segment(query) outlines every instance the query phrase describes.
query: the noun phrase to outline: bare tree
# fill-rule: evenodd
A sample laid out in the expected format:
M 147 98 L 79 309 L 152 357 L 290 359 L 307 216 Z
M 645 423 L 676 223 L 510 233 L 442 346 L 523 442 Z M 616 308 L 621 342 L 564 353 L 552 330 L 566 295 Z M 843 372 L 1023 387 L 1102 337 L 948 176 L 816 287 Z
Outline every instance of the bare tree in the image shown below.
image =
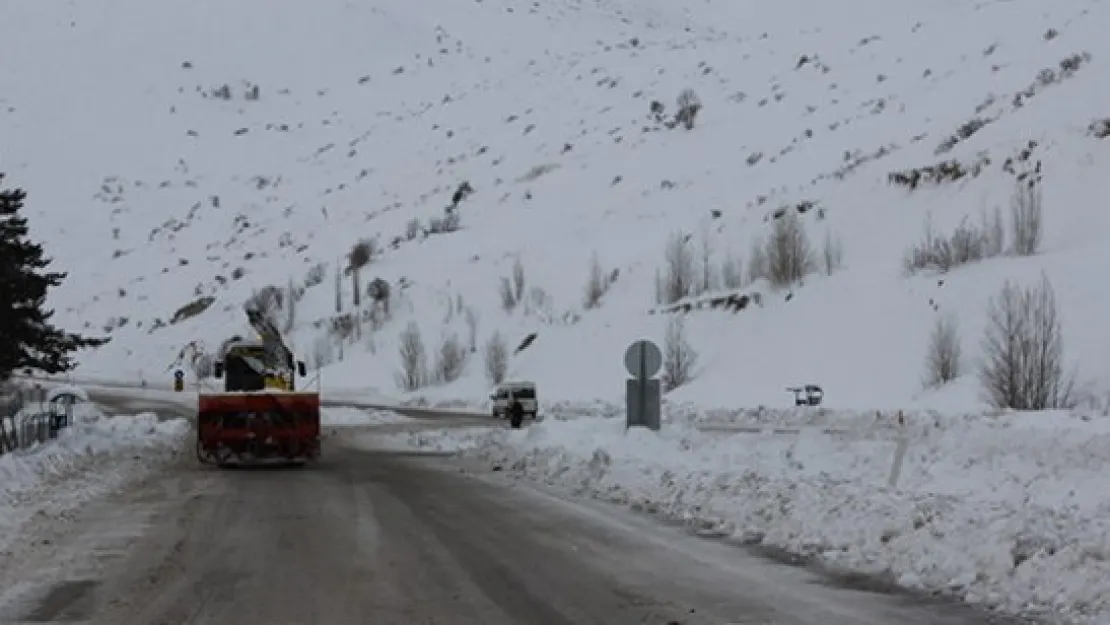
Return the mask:
M 494 332 L 485 345 L 485 370 L 487 378 L 494 385 L 499 384 L 504 381 L 508 368 L 509 352 L 507 343 L 499 332 Z
M 476 343 L 479 320 L 478 313 L 471 307 L 465 308 L 465 319 L 468 331 L 468 347 L 471 353 L 476 353 L 477 349 Z
M 712 288 L 712 265 L 711 265 L 713 249 L 712 234 L 709 221 L 704 221 L 701 226 L 700 237 L 700 244 L 701 276 L 697 291 L 704 293 L 708 291 Z
M 822 267 L 826 275 L 830 276 L 834 273 L 839 270 L 843 263 L 843 247 L 841 242 L 838 238 L 834 239 L 831 234 L 827 232 L 822 247 Z
M 294 328 L 296 320 L 296 306 L 304 292 L 298 290 L 295 286 L 291 276 L 288 280 L 285 295 L 285 315 L 281 327 L 281 331 L 286 334 L 290 333 Z
M 767 259 L 768 277 L 773 286 L 787 286 L 796 282 L 812 271 L 814 267 L 813 251 L 801 220 L 795 211 L 788 211 L 783 216 L 776 220 L 765 253 Z
M 986 396 L 994 407 L 1020 410 L 1038 410 L 1072 407 L 1074 391 L 1074 376 L 1065 373 L 1062 330 L 1057 313 L 1054 292 L 1047 277 L 1043 274 L 1039 287 L 1021 288 L 1007 281 L 998 295 L 989 302 L 988 322 L 983 341 L 983 361 L 979 376 Z
M 962 347 L 960 341 L 957 321 L 955 317 L 947 315 L 937 317 L 929 339 L 925 367 L 925 388 L 933 388 L 941 386 L 959 377 L 961 373 Z
M 983 256 L 987 258 L 993 258 L 999 256 L 1003 253 L 1005 246 L 1005 227 L 1001 210 L 997 207 L 989 213 L 985 212 L 982 215 L 982 222 L 981 229 L 983 233 L 984 247 Z
M 353 245 L 351 249 L 348 253 L 348 266 L 352 279 L 353 305 L 355 309 L 359 309 L 361 305 L 361 288 L 360 273 L 361 269 L 370 263 L 376 253 L 375 244 L 374 239 L 362 239 Z
M 335 314 L 341 314 L 343 305 L 342 292 L 342 273 L 341 269 L 342 265 L 341 262 L 337 262 L 335 268 Z
M 452 333 L 444 337 L 437 352 L 433 376 L 435 383 L 444 384 L 453 382 L 461 376 L 465 369 L 468 353 L 456 335 Z
M 734 256 L 730 250 L 722 261 L 721 270 L 721 277 L 724 288 L 731 290 L 737 290 L 743 288 L 745 284 L 742 261 Z
M 507 277 L 502 277 L 500 282 L 499 293 L 503 310 L 507 313 L 511 313 L 516 307 L 519 300 L 516 296 L 511 279 Z
M 662 287 L 664 303 L 671 304 L 693 294 L 695 289 L 696 274 L 695 263 L 690 244 L 690 235 L 679 231 L 671 234 L 667 241 L 665 249 L 663 278 Z
M 1039 176 L 1030 174 L 1025 179 L 1018 182 L 1011 199 L 1011 230 L 1013 251 L 1015 255 L 1028 256 L 1035 254 L 1039 248 L 1042 236 L 1043 224 L 1042 195 Z
M 406 328 L 399 336 L 399 354 L 401 361 L 401 370 L 397 376 L 398 385 L 402 390 L 411 392 L 424 387 L 428 380 L 428 374 L 425 348 L 419 328 L 415 322 L 410 322 Z
M 587 281 L 584 291 L 584 308 L 591 309 L 598 307 L 602 298 L 605 294 L 608 287 L 608 283 L 600 262 L 598 255 L 594 252 L 591 258 L 588 273 Z
M 524 269 L 520 258 L 516 257 L 512 269 L 512 273 L 513 293 L 516 301 L 519 302 L 524 298 L 526 282 Z
M 766 253 L 766 245 L 761 239 L 756 238 L 752 244 L 748 265 L 748 282 L 754 282 L 769 278 L 769 265 Z
M 669 319 L 664 338 L 663 369 L 663 384 L 666 391 L 671 391 L 689 382 L 693 377 L 693 370 L 697 363 L 698 354 L 690 344 L 686 336 L 684 319 L 683 315 L 674 315 Z

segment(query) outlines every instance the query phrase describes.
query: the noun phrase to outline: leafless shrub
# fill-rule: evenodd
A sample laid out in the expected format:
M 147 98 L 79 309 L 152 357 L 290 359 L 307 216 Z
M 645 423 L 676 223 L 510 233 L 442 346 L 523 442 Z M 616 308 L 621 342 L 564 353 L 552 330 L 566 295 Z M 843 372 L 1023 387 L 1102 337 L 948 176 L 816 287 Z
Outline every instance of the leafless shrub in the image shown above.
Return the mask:
M 471 307 L 466 307 L 464 312 L 468 333 L 468 348 L 471 353 L 477 352 L 477 334 L 479 322 L 479 317 L 477 312 Z
M 742 261 L 729 252 L 726 255 L 722 263 L 720 272 L 723 285 L 727 290 L 738 290 L 745 286 L 743 267 Z
M 401 362 L 401 370 L 397 375 L 397 383 L 402 390 L 410 392 L 423 388 L 428 383 L 428 374 L 425 348 L 419 328 L 415 322 L 410 322 L 406 328 L 400 335 L 399 354 Z
M 514 297 L 517 302 L 523 301 L 526 283 L 525 272 L 521 260 L 518 256 L 514 261 L 512 269 L 512 281 Z
M 424 229 L 418 218 L 413 218 L 406 224 L 404 238 L 409 241 L 412 241 L 418 238 L 424 233 Z
M 461 342 L 455 334 L 451 333 L 444 337 L 437 352 L 433 374 L 434 381 L 438 384 L 444 384 L 453 382 L 461 376 L 465 369 L 468 353 Z
M 509 353 L 507 343 L 499 332 L 494 332 L 485 345 L 484 361 L 486 376 L 490 383 L 496 385 L 504 381 L 508 368 Z
M 993 258 L 999 256 L 1003 253 L 1005 246 L 1005 227 L 1001 210 L 997 208 L 988 213 L 984 212 L 982 216 L 981 229 L 984 240 L 983 256 L 987 258 Z
M 313 265 L 307 273 L 304 279 L 304 284 L 305 288 L 310 288 L 322 284 L 326 276 L 327 270 L 327 264 L 320 262 Z
M 781 287 L 795 283 L 813 270 L 815 264 L 813 251 L 804 227 L 798 215 L 792 211 L 775 221 L 773 231 L 767 243 L 766 255 L 768 271 L 767 276 L 772 285 Z
M 511 279 L 507 277 L 502 277 L 500 282 L 499 293 L 503 310 L 507 313 L 511 313 L 516 307 L 518 303 L 518 299 L 516 298 Z
M 1017 182 L 1011 201 L 1011 231 L 1013 254 L 1020 256 L 1031 256 L 1038 251 L 1042 237 L 1043 223 L 1042 198 L 1039 176 L 1031 175 Z
M 664 253 L 664 266 L 661 285 L 663 304 L 671 304 L 693 294 L 695 290 L 696 274 L 695 262 L 690 243 L 690 235 L 679 231 L 671 234 L 667 241 Z
M 701 227 L 699 252 L 700 250 L 701 272 L 700 281 L 697 288 L 698 293 L 703 293 L 708 291 L 712 288 L 713 282 L 713 269 L 712 264 L 713 248 L 712 235 L 709 221 L 704 221 Z
M 983 342 L 983 361 L 979 375 L 986 398 L 995 408 L 1021 410 L 1041 410 L 1072 407 L 1074 403 L 1074 375 L 1065 373 L 1062 328 L 1057 313 L 1054 291 L 1046 275 L 1042 275 L 1040 286 L 1021 288 L 1007 281 L 998 295 L 989 302 L 987 324 Z
M 682 124 L 685 129 L 690 130 L 694 127 L 697 115 L 702 108 L 702 103 L 696 93 L 691 89 L 687 88 L 680 93 L 676 100 L 677 109 L 674 121 L 674 125 Z
M 769 262 L 766 253 L 766 245 L 761 238 L 756 238 L 752 244 L 748 264 L 748 282 L 754 282 L 769 278 Z
M 591 309 L 598 307 L 609 286 L 608 280 L 601 265 L 600 260 L 596 252 L 594 252 L 591 258 L 588 273 L 587 281 L 584 291 L 584 308 Z
M 945 315 L 937 318 L 930 335 L 927 351 L 925 367 L 925 388 L 935 388 L 943 385 L 959 377 L 961 372 L 962 347 L 960 341 L 957 320 L 954 316 Z
M 965 218 L 947 238 L 938 236 L 932 226 L 931 219 L 926 218 L 925 231 L 922 240 L 908 251 L 903 262 L 906 273 L 910 274 L 924 270 L 935 270 L 943 273 L 960 266 L 981 261 L 1000 251 L 1003 245 L 1001 224 L 997 215 L 988 217 L 984 216 L 981 227 L 972 226 Z
M 830 232 L 826 234 L 822 247 L 822 268 L 825 274 L 830 276 L 841 268 L 843 264 L 843 249 L 842 242 L 837 238 L 833 238 Z
M 668 321 L 664 337 L 663 364 L 663 376 L 662 380 L 665 391 L 671 391 L 689 382 L 693 377 L 693 370 L 697 363 L 698 354 L 688 341 L 685 330 L 685 321 L 683 315 L 674 315 Z

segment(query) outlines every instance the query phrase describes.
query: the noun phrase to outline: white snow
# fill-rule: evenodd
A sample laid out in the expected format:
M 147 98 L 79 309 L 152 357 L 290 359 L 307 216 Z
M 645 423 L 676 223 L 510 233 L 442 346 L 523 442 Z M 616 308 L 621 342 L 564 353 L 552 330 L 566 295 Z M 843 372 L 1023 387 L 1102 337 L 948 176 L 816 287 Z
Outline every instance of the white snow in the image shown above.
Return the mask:
M 508 378 L 535 381 L 546 421 L 523 434 L 473 432 L 468 444 L 523 461 L 528 473 L 651 497 L 681 516 L 692 500 L 773 544 L 821 551 L 855 567 L 887 569 L 905 584 L 942 589 L 961 582 L 960 595 L 1014 609 L 1024 603 L 1098 610 L 1107 538 L 1096 511 L 1108 512 L 1100 481 L 1107 434 L 1090 421 L 1059 415 L 986 415 L 976 375 L 987 302 L 1008 279 L 1027 285 L 1044 274 L 1052 280 L 1063 325 L 1066 359 L 1091 405 L 1110 398 L 1110 306 L 1100 274 L 1110 263 L 1110 212 L 1104 210 L 1110 154 L 1110 71 L 1110 4 L 1101 1 L 793 0 L 757 4 L 722 0 L 486 0 L 475 2 L 191 0 L 87 2 L 14 2 L 0 22 L 0 172 L 28 193 L 30 228 L 69 279 L 49 297 L 60 325 L 113 340 L 82 355 L 74 380 L 147 385 L 149 396 L 195 402 L 195 366 L 232 334 L 250 334 L 240 305 L 256 288 L 292 286 L 297 305 L 278 314 L 293 349 L 321 376 L 323 396 L 385 406 L 404 402 L 487 411 L 490 386 L 482 361 L 485 343 L 498 331 L 512 351 L 532 332 L 536 341 L 509 359 Z M 660 440 L 634 433 L 642 448 L 624 446 L 617 425 L 590 416 L 621 414 L 625 376 L 621 355 L 632 339 L 662 340 L 669 314 L 655 313 L 655 280 L 669 234 L 689 232 L 698 264 L 707 248 L 714 288 L 729 257 L 744 261 L 772 228 L 774 210 L 814 202 L 801 218 L 819 256 L 824 240 L 840 242 L 844 263 L 829 275 L 819 271 L 788 293 L 758 281 L 743 287 L 763 300 L 739 313 L 695 309 L 685 316 L 690 343 L 700 353 L 692 382 L 667 395 L 668 427 Z M 1005 219 L 1018 172 L 1040 164 L 1045 212 L 1043 244 L 1033 256 L 1002 255 L 939 275 L 903 273 L 903 255 L 922 238 L 927 219 L 939 235 L 1000 208 Z M 421 330 L 427 367 L 433 369 L 443 339 L 455 334 L 471 355 L 459 379 L 401 393 L 399 335 L 411 323 Z M 964 374 L 938 389 L 921 389 L 927 337 L 938 313 L 958 318 Z M 364 292 L 361 323 L 344 339 L 335 305 L 350 313 L 353 292 L 378 276 L 392 284 L 390 315 L 377 324 Z M 960 180 L 910 189 L 890 183 L 889 174 L 951 159 L 983 169 Z M 652 100 L 674 113 L 677 94 L 693 88 L 704 105 L 692 130 L 661 128 L 648 113 Z M 900 410 L 915 432 L 898 493 L 883 490 Z M 439 219 L 463 180 L 475 190 L 458 204 L 459 231 L 407 238 L 409 223 Z M 690 424 L 806 427 L 799 442 L 688 429 Z M 787 386 L 823 385 L 828 411 L 791 410 Z M 597 308 L 583 302 L 591 256 L 595 253 L 605 274 L 616 276 Z M 1056 549 L 1007 571 L 1007 552 L 1026 533 Z M 518 259 L 524 269 L 523 302 L 506 312 L 499 290 Z M 364 238 L 376 239 L 382 253 L 355 274 L 342 257 Z M 384 412 L 333 413 L 338 421 L 384 419 Z M 189 375 L 187 393 L 169 391 L 177 366 Z M 451 435 L 421 433 L 424 443 L 458 446 Z M 975 129 L 974 120 L 990 122 L 945 150 L 949 137 Z M 850 428 L 846 439 L 828 439 L 817 429 Z M 930 510 L 933 520 L 912 532 L 914 514 Z M 211 304 L 191 317 L 184 308 L 207 296 Z M 801 465 L 780 460 L 794 444 Z M 710 496 L 703 480 L 724 480 Z
M 673 422 L 656 434 L 639 427 L 626 432 L 620 419 L 549 420 L 523 430 L 487 429 L 425 431 L 374 437 L 369 445 L 457 452 L 521 477 L 682 522 L 703 535 L 728 537 L 816 557 L 827 565 L 887 577 L 905 587 L 950 595 L 1014 613 L 1048 614 L 1076 623 L 1106 623 L 1110 617 L 1110 492 L 1103 486 L 1110 467 L 1110 420 L 1103 417 L 1086 420 L 1059 413 L 1010 419 L 955 419 L 939 422 L 915 416 L 893 434 L 883 429 L 831 436 L 810 429 L 797 436 L 707 433 Z M 909 442 L 898 486 L 888 488 L 896 441 L 901 436 Z
M 787 405 L 786 385 L 817 381 L 833 407 L 972 409 L 980 402 L 973 374 L 986 301 L 1006 278 L 1026 282 L 1047 271 L 1057 291 L 1069 358 L 1096 395 L 1109 391 L 1107 301 L 1091 271 L 1110 262 L 1110 217 L 1100 209 L 1110 143 L 1086 131 L 1107 114 L 1106 4 L 1091 0 L 990 3 L 852 0 L 835 4 L 794 0 L 763 7 L 721 0 L 561 1 L 524 5 L 508 0 L 472 4 L 399 2 L 223 3 L 174 0 L 156 10 L 138 0 L 107 4 L 23 3 L 0 27 L 14 55 L 0 70 L 0 170 L 29 192 L 30 225 L 71 278 L 52 297 L 61 323 L 96 334 L 111 326 L 112 343 L 82 356 L 85 374 L 169 382 L 174 361 L 191 340 L 210 352 L 231 333 L 248 331 L 239 306 L 255 287 L 301 285 L 314 263 L 328 264 L 297 306 L 289 341 L 312 365 L 325 363 L 325 386 L 397 396 L 397 334 L 412 320 L 423 332 L 430 366 L 440 337 L 453 332 L 469 343 L 466 308 L 475 311 L 477 355 L 457 382 L 420 390 L 427 399 L 481 402 L 488 392 L 479 349 L 496 329 L 514 346 L 531 331 L 540 337 L 510 362 L 510 377 L 537 380 L 544 401 L 618 400 L 623 390 L 622 350 L 635 337 L 661 339 L 665 315 L 647 315 L 666 236 L 679 228 L 696 235 L 709 224 L 715 274 L 727 253 L 746 260 L 754 239 L 767 235 L 771 210 L 811 199 L 823 210 L 803 217 L 816 247 L 829 234 L 843 243 L 844 267 L 830 276 L 813 275 L 788 301 L 759 282 L 765 305 L 734 314 L 697 310 L 688 319 L 690 339 L 701 355 L 694 382 L 672 394 L 705 407 Z M 1027 164 L 1043 163 L 1046 222 L 1042 251 L 1030 258 L 1001 257 L 936 276 L 903 276 L 902 254 L 920 238 L 927 215 L 940 234 L 997 206 L 1006 211 L 1014 182 L 1002 165 L 1031 141 L 1039 143 Z M 377 237 L 385 250 L 358 278 L 384 277 L 394 285 L 393 319 L 340 348 L 327 328 L 334 313 L 334 264 L 357 239 Z M 935 310 L 959 316 L 967 363 L 965 378 L 938 391 L 921 391 L 922 357 Z M 977 177 L 911 192 L 888 183 L 887 173 L 953 158 L 969 163 L 986 152 L 992 163 Z M 436 218 L 464 179 L 476 190 L 460 203 L 461 231 L 389 245 L 410 220 Z M 694 130 L 650 130 L 649 102 L 659 100 L 673 113 L 675 96 L 689 86 L 705 104 Z M 581 297 L 592 252 L 618 276 L 598 309 L 584 310 Z M 526 269 L 525 303 L 510 315 L 501 310 L 498 287 L 518 256 Z M 974 117 L 997 119 L 941 155 L 936 147 Z M 203 314 L 169 325 L 176 310 L 203 294 L 216 299 Z M 1059 69 L 1062 59 L 1090 53 L 1072 74 Z M 350 307 L 350 277 L 341 274 L 344 307 Z M 1046 67 L 1060 80 L 1036 83 Z M 227 83 L 230 100 L 212 93 Z
M 183 450 L 182 442 L 191 428 L 185 419 L 161 420 L 153 413 L 106 417 L 86 403 L 75 406 L 75 424 L 61 430 L 57 438 L 22 450 L 0 455 L 0 550 L 21 535 L 20 529 L 37 515 L 62 516 L 84 503 L 113 491 L 172 460 Z
M 380 410 L 368 410 L 346 407 L 322 407 L 321 412 L 321 424 L 325 426 L 351 426 L 393 424 L 411 422 L 409 418 L 392 411 Z

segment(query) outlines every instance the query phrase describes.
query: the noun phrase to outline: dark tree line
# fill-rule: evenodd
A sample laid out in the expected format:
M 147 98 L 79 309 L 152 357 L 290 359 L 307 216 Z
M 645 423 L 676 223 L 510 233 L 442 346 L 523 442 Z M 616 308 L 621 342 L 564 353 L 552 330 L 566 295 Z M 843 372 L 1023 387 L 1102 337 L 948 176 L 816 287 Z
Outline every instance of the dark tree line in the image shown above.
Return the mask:
M 75 367 L 71 356 L 79 349 L 97 347 L 107 343 L 108 338 L 89 338 L 62 330 L 49 323 L 55 312 L 45 305 L 48 290 L 61 284 L 68 274 L 47 269 L 52 261 L 44 256 L 43 247 L 28 238 L 27 219 L 21 214 L 27 195 L 21 188 L 7 189 L 2 186 L 4 175 L 0 173 L 0 380 L 9 378 L 14 371 L 30 369 L 49 374 L 65 372 Z

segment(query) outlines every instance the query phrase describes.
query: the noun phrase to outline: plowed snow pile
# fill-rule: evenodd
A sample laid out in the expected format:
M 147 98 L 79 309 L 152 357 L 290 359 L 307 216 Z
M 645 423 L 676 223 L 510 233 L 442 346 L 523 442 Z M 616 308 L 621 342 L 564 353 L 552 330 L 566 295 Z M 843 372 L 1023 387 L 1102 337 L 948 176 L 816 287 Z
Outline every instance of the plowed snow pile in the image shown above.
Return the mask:
M 1014 613 L 1046 613 L 1074 623 L 1106 623 L 1110 613 L 1110 494 L 1104 482 L 1110 471 L 1110 423 L 1104 418 L 1086 419 L 1062 413 L 983 418 L 913 419 L 894 437 L 887 427 L 834 436 L 814 430 L 793 436 L 733 434 L 700 431 L 688 425 L 668 424 L 659 435 L 639 428 L 626 432 L 620 419 L 553 420 L 522 430 L 414 433 L 408 443 L 419 448 L 453 449 L 518 476 L 571 489 L 575 494 L 597 498 L 686 523 L 698 532 L 722 535 L 815 557 L 825 564 L 887 577 L 906 587 L 947 594 Z M 905 460 L 895 489 L 889 483 L 898 436 L 907 439 Z
M 0 550 L 19 535 L 17 530 L 34 517 L 60 517 L 83 503 L 112 491 L 170 461 L 183 449 L 181 443 L 191 427 L 184 419 L 161 421 L 153 414 L 107 417 L 83 410 L 76 423 L 60 432 L 58 438 L 20 451 L 0 455 Z

